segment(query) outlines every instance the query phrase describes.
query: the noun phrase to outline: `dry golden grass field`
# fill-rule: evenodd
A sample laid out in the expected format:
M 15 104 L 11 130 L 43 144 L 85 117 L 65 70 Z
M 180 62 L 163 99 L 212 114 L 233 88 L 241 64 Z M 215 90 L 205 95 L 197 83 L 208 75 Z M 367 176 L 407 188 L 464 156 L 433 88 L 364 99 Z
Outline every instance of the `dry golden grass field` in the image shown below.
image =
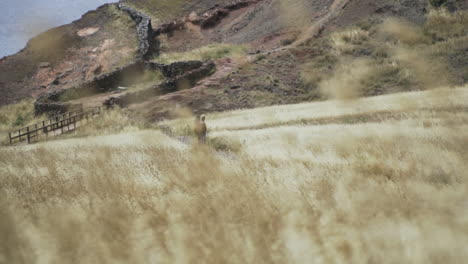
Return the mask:
M 188 118 L 162 123 L 175 133 L 170 137 L 156 129 L 123 128 L 119 133 L 56 140 L 27 146 L 0 147 L 0 263 L 467 263 L 468 253 L 468 86 L 343 101 L 331 101 L 272 107 L 207 115 L 208 145 L 199 145 L 180 140 L 194 119 Z

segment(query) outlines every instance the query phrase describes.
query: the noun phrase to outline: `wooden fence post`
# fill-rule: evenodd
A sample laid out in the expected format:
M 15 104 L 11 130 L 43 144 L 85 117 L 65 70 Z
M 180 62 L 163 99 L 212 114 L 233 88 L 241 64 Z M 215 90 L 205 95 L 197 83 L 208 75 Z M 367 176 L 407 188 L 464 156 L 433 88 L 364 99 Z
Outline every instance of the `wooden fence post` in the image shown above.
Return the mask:
M 73 122 L 74 117 L 71 117 L 69 120 L 68 129 L 70 132 L 70 126 Z
M 30 143 L 30 136 L 29 127 L 27 127 L 27 141 L 29 145 Z
M 9 132 L 9 138 L 10 146 L 12 143 L 12 139 L 11 132 Z

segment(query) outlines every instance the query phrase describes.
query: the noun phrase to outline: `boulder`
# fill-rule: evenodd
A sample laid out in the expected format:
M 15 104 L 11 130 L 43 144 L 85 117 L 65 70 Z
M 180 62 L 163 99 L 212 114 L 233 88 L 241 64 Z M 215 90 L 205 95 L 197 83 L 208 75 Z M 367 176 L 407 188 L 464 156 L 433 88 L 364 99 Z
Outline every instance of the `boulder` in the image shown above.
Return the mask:
M 51 66 L 52 65 L 48 62 L 42 62 L 39 64 L 39 68 L 50 68 Z

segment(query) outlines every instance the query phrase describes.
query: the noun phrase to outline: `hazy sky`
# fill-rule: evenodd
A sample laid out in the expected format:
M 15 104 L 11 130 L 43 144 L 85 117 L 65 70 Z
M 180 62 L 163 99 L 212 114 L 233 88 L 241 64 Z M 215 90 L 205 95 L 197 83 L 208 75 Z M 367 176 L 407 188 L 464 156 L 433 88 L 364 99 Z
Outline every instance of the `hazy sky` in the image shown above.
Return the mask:
M 69 23 L 79 18 L 88 11 L 92 10 L 105 3 L 114 2 L 118 2 L 115 0 L 0 0 L 0 58 L 4 56 L 13 54 L 22 49 L 30 38 L 48 29 L 61 25 Z

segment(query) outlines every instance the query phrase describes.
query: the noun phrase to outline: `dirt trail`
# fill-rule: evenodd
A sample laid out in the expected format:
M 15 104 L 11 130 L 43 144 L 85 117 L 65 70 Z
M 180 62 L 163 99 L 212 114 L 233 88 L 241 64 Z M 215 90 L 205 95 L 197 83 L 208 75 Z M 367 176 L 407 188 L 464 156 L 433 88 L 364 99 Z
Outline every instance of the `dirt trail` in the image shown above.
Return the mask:
M 319 37 L 322 32 L 331 21 L 338 16 L 340 12 L 344 9 L 351 0 L 335 0 L 330 7 L 328 13 L 327 11 L 325 15 L 315 22 L 309 27 L 302 32 L 298 37 L 296 41 L 290 45 L 268 50 L 264 50 L 258 53 L 264 55 L 277 53 L 293 48 L 295 48 L 303 44 L 309 40 L 314 38 Z M 249 56 L 250 59 L 258 55 L 259 54 Z
M 331 20 L 339 15 L 339 14 L 346 6 L 351 0 L 335 0 L 331 6 L 329 12 L 324 16 L 310 26 L 290 47 L 296 47 L 306 42 L 311 39 L 320 35 L 327 25 Z

